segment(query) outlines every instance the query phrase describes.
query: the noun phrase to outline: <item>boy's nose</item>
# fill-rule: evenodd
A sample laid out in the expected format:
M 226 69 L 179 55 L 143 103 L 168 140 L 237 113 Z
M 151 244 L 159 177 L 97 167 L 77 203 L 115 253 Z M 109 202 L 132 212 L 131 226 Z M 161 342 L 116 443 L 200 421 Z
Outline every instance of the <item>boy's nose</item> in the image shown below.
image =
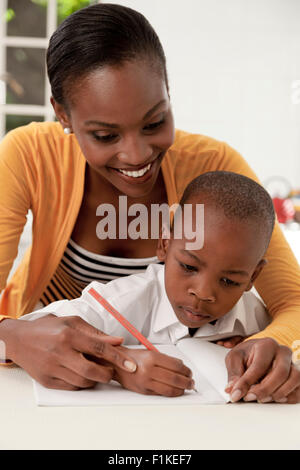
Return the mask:
M 215 303 L 216 301 L 216 297 L 209 285 L 202 285 L 198 284 L 200 285 L 190 287 L 188 290 L 188 294 L 195 296 L 199 300 L 210 303 Z

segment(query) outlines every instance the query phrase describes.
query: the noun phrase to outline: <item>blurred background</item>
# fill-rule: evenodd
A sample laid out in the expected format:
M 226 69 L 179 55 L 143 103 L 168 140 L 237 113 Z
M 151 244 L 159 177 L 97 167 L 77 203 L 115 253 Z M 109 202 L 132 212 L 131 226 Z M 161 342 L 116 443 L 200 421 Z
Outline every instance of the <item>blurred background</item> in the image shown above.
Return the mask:
M 256 173 L 273 198 L 278 217 L 287 238 L 300 262 L 300 40 L 300 0 L 294 0 L 152 0 L 118 0 L 109 3 L 118 3 L 136 9 L 145 15 L 158 33 L 166 53 L 172 103 L 176 127 L 188 131 L 207 135 L 225 141 L 241 153 Z M 50 90 L 45 71 L 45 52 L 50 37 L 58 24 L 72 12 L 99 1 L 87 0 L 0 0 L 1 23 L 0 30 L 0 134 L 2 138 L 9 130 L 32 121 L 54 120 L 50 102 Z M 30 240 L 31 232 L 31 213 L 21 239 L 18 258 L 15 262 L 12 273 Z

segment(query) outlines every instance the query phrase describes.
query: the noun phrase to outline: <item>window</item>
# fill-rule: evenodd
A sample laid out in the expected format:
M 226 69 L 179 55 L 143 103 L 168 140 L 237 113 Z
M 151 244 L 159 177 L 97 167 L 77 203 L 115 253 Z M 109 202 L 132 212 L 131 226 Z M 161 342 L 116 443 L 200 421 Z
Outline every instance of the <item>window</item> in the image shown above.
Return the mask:
M 0 7 L 1 24 L 0 31 L 0 137 L 13 128 L 34 121 L 54 120 L 54 115 L 50 100 L 50 86 L 47 79 L 45 67 L 45 53 L 49 40 L 57 25 L 57 0 L 48 0 L 47 4 L 43 5 L 27 0 L 1 0 Z M 11 12 L 13 17 L 12 21 L 2 20 Z
M 55 116 L 50 101 L 51 92 L 46 73 L 45 58 L 45 52 L 52 34 L 60 22 L 71 13 L 79 9 L 99 1 L 93 0 L 0 0 L 0 130 L 0 140 L 10 129 L 35 121 L 54 120 Z

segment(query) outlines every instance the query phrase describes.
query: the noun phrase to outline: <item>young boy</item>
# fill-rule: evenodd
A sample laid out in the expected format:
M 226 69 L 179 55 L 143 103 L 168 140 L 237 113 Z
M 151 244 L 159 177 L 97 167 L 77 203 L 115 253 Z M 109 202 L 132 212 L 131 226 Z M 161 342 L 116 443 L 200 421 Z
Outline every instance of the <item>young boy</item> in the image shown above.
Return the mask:
M 97 291 L 154 344 L 176 343 L 181 338 L 191 336 L 208 339 L 213 341 L 235 335 L 248 336 L 264 328 L 268 322 L 268 316 L 262 303 L 249 291 L 266 262 L 264 256 L 270 240 L 275 220 L 272 200 L 262 187 L 247 177 L 233 173 L 220 171 L 203 174 L 196 178 L 188 185 L 180 202 L 181 212 L 178 208 L 170 233 L 165 226 L 158 244 L 157 256 L 165 265 L 153 264 L 143 273 L 117 279 L 105 284 L 94 281 L 84 289 L 80 299 L 57 301 L 20 319 L 30 320 L 52 313 L 58 316 L 77 315 L 106 334 L 125 338 L 123 344 L 139 344 L 136 339 L 87 292 L 92 287 Z M 114 378 L 126 388 L 141 393 L 177 396 L 194 386 L 190 370 L 179 360 L 157 352 L 133 349 L 129 351 L 138 366 L 134 374 L 116 368 Z M 191 242 L 186 236 L 188 229 L 197 234 L 204 229 L 204 244 L 190 250 Z M 204 204 L 204 218 L 200 227 L 197 219 L 197 204 Z M 176 236 L 180 214 L 183 236 Z

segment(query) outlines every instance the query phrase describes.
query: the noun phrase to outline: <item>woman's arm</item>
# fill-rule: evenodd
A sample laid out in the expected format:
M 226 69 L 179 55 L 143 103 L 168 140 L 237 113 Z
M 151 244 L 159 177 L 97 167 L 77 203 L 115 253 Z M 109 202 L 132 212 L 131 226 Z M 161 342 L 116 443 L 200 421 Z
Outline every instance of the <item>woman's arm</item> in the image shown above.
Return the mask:
M 0 337 L 6 346 L 6 357 L 23 368 L 35 379 L 46 387 L 67 390 L 75 390 L 93 387 L 97 382 L 106 383 L 112 379 L 115 366 L 130 373 L 136 371 L 136 365 L 133 359 L 129 355 L 115 347 L 122 343 L 123 339 L 107 335 L 93 327 L 77 316 L 58 317 L 50 314 L 29 322 L 18 319 L 4 319 L 0 324 Z M 103 365 L 89 360 L 88 355 L 106 361 Z
M 265 257 L 269 261 L 258 277 L 255 283 L 255 288 L 265 303 L 268 310 L 272 318 L 271 324 L 261 332 L 248 339 L 272 337 L 280 344 L 290 347 L 292 346 L 293 341 L 300 338 L 300 267 L 291 249 L 282 232 L 278 223 L 276 222 L 269 247 Z M 224 168 L 225 170 L 238 172 L 258 181 L 256 176 L 242 157 L 230 147 L 225 144 L 224 151 Z
M 27 183 L 26 166 L 24 166 L 24 153 L 21 149 L 16 138 L 13 131 L 4 138 L 0 144 L 0 292 L 5 288 L 7 279 L 15 259 L 18 253 L 18 244 L 25 224 L 27 219 L 27 213 L 31 206 L 31 195 Z M 1 305 L 5 305 L 6 298 L 1 299 Z M 0 307 L 0 314 L 4 311 Z
M 299 402 L 300 398 L 299 371 L 292 364 L 292 349 L 293 342 L 300 339 L 300 268 L 289 246 L 282 233 L 278 224 L 276 224 L 266 256 L 268 263 L 255 282 L 255 287 L 264 301 L 273 320 L 267 328 L 234 347 L 228 355 L 226 364 L 230 383 L 226 390 L 231 396 L 233 401 L 238 401 L 244 397 L 248 400 L 254 396 L 260 401 L 284 401 L 289 404 Z M 226 144 L 204 136 L 194 135 L 179 131 L 173 148 L 169 155 L 165 167 L 171 175 L 169 182 L 173 179 L 175 184 L 167 184 L 172 201 L 181 197 L 185 187 L 195 176 L 210 171 L 223 170 L 239 173 L 258 181 L 257 177 L 240 154 Z
M 84 354 L 88 354 L 105 359 L 113 364 L 130 371 L 135 370 L 135 363 L 128 357 L 113 346 L 122 344 L 122 339 L 108 336 L 89 325 L 83 320 L 79 318 L 58 318 L 52 315 L 30 322 L 16 320 L 20 315 L 17 304 L 13 319 L 2 314 L 6 312 L 11 289 L 7 287 L 2 294 L 0 305 L 0 339 L 5 346 L 6 357 L 1 359 L 11 360 L 29 372 L 31 376 L 50 387 L 69 389 L 93 386 L 97 382 L 106 382 L 111 379 L 113 372 L 113 366 L 102 366 L 87 360 Z M 38 179 L 32 161 L 38 158 L 37 154 L 33 155 L 34 147 L 30 141 L 30 134 L 18 129 L 8 134 L 0 144 L 0 293 L 4 289 L 14 260 L 18 252 L 18 244 L 26 220 L 26 216 L 38 189 L 36 188 Z M 23 275 L 24 285 L 26 278 L 25 271 Z M 22 282 L 22 275 L 18 278 Z

